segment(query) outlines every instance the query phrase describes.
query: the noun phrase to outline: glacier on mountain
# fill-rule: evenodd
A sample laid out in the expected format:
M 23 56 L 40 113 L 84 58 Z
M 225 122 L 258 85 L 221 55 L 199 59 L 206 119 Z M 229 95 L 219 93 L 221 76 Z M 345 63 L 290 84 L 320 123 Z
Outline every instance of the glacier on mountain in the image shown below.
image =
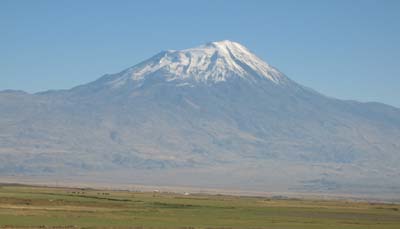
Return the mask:
M 153 74 L 160 74 L 167 82 L 174 81 L 182 81 L 208 83 L 214 83 L 223 82 L 235 77 L 239 77 L 251 81 L 256 82 L 261 79 L 266 79 L 276 84 L 282 84 L 288 81 L 287 77 L 276 69 L 265 62 L 240 44 L 232 41 L 224 40 L 225 41 L 213 42 L 194 48 L 186 49 L 178 51 L 174 50 L 164 51 L 141 63 L 125 70 L 119 77 L 109 82 L 110 85 L 117 88 L 130 80 L 136 81 L 140 81 Z

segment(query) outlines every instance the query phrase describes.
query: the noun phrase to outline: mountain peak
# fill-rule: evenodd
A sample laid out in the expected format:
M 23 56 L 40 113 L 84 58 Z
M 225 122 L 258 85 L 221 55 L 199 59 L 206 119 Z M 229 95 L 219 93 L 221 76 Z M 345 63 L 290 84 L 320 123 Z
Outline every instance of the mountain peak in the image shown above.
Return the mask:
M 265 62 L 239 43 L 227 40 L 212 42 L 193 48 L 178 50 L 172 50 L 164 51 L 143 62 L 128 69 L 122 72 L 120 76 L 115 78 L 111 83 L 115 86 L 119 86 L 130 80 L 136 81 L 140 81 L 150 77 L 160 77 L 169 82 L 174 82 L 181 83 L 184 81 L 190 85 L 197 83 L 202 83 L 211 84 L 225 82 L 231 79 L 238 78 L 254 82 L 261 80 L 268 80 L 275 84 L 280 84 L 287 81 L 286 77 L 276 69 Z
M 233 41 L 227 40 L 222 40 L 220 41 L 216 41 L 208 43 L 204 46 L 213 46 L 221 49 L 224 48 L 224 49 L 231 48 L 235 48 L 240 47 L 238 48 L 247 49 L 244 46 L 239 43 Z

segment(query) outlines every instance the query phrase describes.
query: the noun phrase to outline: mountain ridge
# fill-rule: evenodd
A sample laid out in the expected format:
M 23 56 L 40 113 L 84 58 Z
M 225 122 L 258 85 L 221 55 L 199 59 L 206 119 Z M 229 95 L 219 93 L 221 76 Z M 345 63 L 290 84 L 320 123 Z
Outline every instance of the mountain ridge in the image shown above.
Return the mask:
M 216 83 L 225 81 L 232 77 L 239 77 L 250 80 L 255 80 L 254 77 L 263 77 L 270 80 L 276 84 L 280 81 L 287 81 L 286 77 L 276 69 L 270 66 L 252 53 L 248 49 L 237 43 L 224 40 L 226 41 L 214 42 L 194 48 L 179 50 L 170 50 L 161 52 L 146 60 L 117 74 L 118 78 L 109 83 L 115 87 L 117 87 L 128 80 L 138 81 L 143 80 L 151 75 L 159 73 L 165 77 L 167 81 L 187 81 L 191 83 L 195 82 L 212 83 Z
M 271 71 L 260 71 L 256 74 L 242 69 L 239 65 L 229 64 L 230 53 L 218 62 L 210 58 L 216 51 L 212 48 L 201 52 L 193 59 L 200 60 L 190 67 L 187 57 L 179 57 L 180 51 L 174 54 L 180 58 L 162 60 L 164 55 L 153 57 L 118 73 L 106 75 L 92 82 L 69 89 L 43 92 L 34 94 L 7 92 L 0 93 L 0 154 L 4 160 L 0 161 L 0 171 L 4 174 L 55 174 L 61 176 L 72 176 L 77 173 L 110 173 L 117 170 L 124 170 L 127 177 L 119 178 L 125 182 L 135 182 L 141 174 L 154 173 L 151 179 L 154 183 L 161 182 L 162 172 L 180 171 L 191 176 L 177 175 L 183 179 L 181 185 L 197 181 L 195 171 L 209 178 L 213 176 L 222 178 L 212 183 L 228 184 L 235 180 L 235 184 L 267 189 L 274 185 L 288 189 L 301 189 L 309 181 L 324 181 L 315 185 L 322 189 L 331 188 L 334 192 L 345 191 L 364 192 L 363 185 L 374 185 L 378 179 L 383 192 L 396 192 L 400 191 L 400 183 L 396 178 L 400 171 L 397 165 L 400 160 L 400 109 L 382 104 L 353 102 L 331 98 L 296 83 L 271 66 L 281 81 L 268 78 Z M 224 175 L 231 174 L 233 180 L 223 179 Z M 336 184 L 336 188 L 326 187 L 326 184 Z M 252 58 L 248 66 L 256 66 Z M 199 74 L 185 76 L 182 72 Z M 199 76 L 212 81 L 197 80 Z M 211 71 L 209 75 L 203 73 L 203 69 Z M 218 78 L 218 73 L 224 73 L 223 78 Z M 201 59 L 203 52 L 209 53 Z M 129 177 L 133 173 L 138 175 Z

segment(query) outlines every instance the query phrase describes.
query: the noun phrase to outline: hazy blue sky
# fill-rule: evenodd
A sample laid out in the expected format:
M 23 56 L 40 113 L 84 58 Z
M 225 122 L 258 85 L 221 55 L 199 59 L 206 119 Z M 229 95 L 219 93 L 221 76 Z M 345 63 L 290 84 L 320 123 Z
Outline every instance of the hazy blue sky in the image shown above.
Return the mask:
M 50 89 L 68 88 L 94 80 L 104 74 L 118 72 L 143 60 L 163 50 L 188 48 L 212 41 L 227 39 L 241 43 L 294 80 L 328 95 L 340 98 L 364 101 L 379 101 L 400 107 L 400 0 L 388 1 L 349 0 L 339 1 L 329 0 L 306 1 L 207 1 L 203 0 L 193 1 L 108 1 L 39 1 L 0 0 L 0 89 L 18 89 L 34 92 Z

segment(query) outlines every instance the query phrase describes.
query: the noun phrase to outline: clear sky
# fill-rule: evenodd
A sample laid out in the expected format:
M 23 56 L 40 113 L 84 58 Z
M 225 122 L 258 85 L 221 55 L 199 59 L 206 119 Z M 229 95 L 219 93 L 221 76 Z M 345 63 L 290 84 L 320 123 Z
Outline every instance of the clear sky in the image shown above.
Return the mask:
M 58 1 L 0 0 L 0 89 L 16 89 L 34 92 L 51 89 L 63 89 L 92 81 L 105 74 L 118 72 L 156 54 L 161 50 L 190 48 L 207 42 L 227 39 L 241 43 L 272 65 L 278 68 L 293 80 L 333 97 L 363 101 L 378 101 L 400 107 L 400 0 L 394 0 L 350 0 L 336 1 L 332 0 L 254 1 L 213 0 L 183 1 L 120 1 L 116 0 L 102 1 L 78 0 Z

